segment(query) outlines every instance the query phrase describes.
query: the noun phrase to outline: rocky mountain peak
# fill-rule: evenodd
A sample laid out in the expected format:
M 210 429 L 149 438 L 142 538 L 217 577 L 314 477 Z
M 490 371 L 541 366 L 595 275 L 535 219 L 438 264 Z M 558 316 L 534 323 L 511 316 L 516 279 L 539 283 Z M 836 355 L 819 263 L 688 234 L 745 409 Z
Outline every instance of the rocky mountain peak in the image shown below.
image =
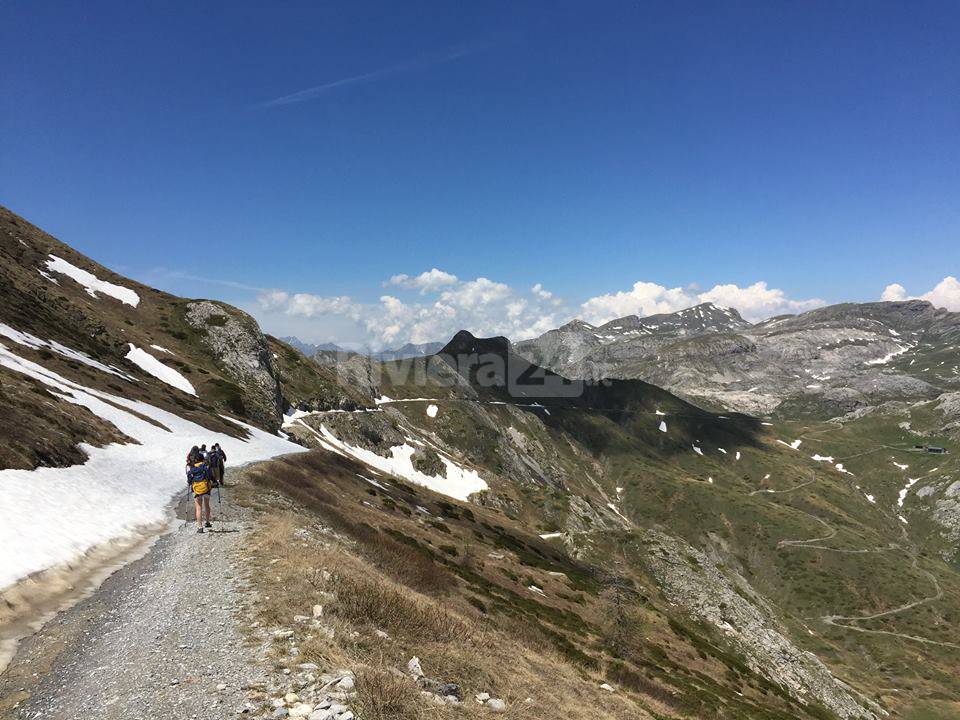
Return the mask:
M 646 316 L 630 315 L 610 321 L 596 328 L 596 335 L 603 341 L 618 340 L 625 336 L 682 335 L 716 332 L 736 332 L 751 326 L 735 309 L 718 306 L 709 301 L 683 310 Z
M 500 336 L 485 338 L 478 338 L 466 330 L 461 330 L 442 348 L 438 354 L 454 356 L 476 354 L 492 354 L 506 357 L 512 350 L 510 342 L 506 337 Z
M 564 332 L 589 331 L 593 331 L 596 327 L 585 321 L 580 319 L 574 319 L 558 328 L 559 331 Z

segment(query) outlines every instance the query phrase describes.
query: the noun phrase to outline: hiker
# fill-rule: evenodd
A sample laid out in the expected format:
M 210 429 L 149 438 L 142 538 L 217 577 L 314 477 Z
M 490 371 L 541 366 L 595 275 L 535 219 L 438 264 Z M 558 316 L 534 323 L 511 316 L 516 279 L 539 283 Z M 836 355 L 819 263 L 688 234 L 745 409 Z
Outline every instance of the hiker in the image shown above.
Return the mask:
M 186 470 L 187 483 L 194 496 L 195 508 L 195 515 L 198 533 L 204 533 L 204 527 L 208 528 L 212 527 L 211 519 L 210 496 L 212 485 L 212 477 L 210 467 L 205 458 L 201 456 L 199 449 L 193 448 L 188 456 L 193 461 L 188 463 Z M 206 522 L 202 521 L 205 514 Z
M 221 487 L 224 483 L 224 467 L 226 456 L 221 447 L 217 443 L 212 446 L 207 458 L 208 465 L 210 465 L 214 487 Z
M 203 459 L 206 459 L 208 453 L 205 444 L 202 444 L 199 450 L 200 454 Z

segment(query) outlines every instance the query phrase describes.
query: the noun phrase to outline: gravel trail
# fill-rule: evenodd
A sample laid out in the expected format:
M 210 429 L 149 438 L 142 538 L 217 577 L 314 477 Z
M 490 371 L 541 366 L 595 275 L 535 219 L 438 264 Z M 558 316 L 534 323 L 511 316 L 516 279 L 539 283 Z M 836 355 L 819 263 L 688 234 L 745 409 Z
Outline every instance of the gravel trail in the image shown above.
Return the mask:
M 17 698 L 5 718 L 59 720 L 96 717 L 100 720 L 127 718 L 191 718 L 202 720 L 237 716 L 247 701 L 245 688 L 266 679 L 265 671 L 255 663 L 260 648 L 244 643 L 238 628 L 239 611 L 243 608 L 245 587 L 237 552 L 254 523 L 251 514 L 230 502 L 231 489 L 223 491 L 223 522 L 217 518 L 216 494 L 211 505 L 215 516 L 213 532 L 197 534 L 193 523 L 184 523 L 188 503 L 180 501 L 177 528 L 160 538 L 146 556 L 115 572 L 93 595 L 55 618 L 34 636 L 24 641 L 9 668 L 0 678 L 0 697 Z M 227 482 L 234 484 L 241 470 L 227 473 Z

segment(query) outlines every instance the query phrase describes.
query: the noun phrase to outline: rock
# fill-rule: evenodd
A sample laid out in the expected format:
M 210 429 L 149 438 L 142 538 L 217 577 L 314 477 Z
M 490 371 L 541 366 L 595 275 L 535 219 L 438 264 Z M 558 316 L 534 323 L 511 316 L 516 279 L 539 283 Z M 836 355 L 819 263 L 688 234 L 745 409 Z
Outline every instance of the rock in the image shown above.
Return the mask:
M 274 720 L 280 720 L 287 717 L 289 715 L 289 711 L 284 707 L 276 707 L 270 716 Z
M 413 677 L 418 678 L 422 677 L 423 673 L 420 662 L 418 657 L 414 656 L 409 660 L 407 665 L 408 671 Z
M 354 720 L 355 716 L 353 712 L 349 710 L 338 716 L 337 720 Z
M 313 617 L 315 618 L 319 618 L 323 616 L 323 606 L 319 604 L 315 604 L 312 609 Z
M 415 469 L 429 476 L 434 476 L 445 477 L 446 473 L 446 467 L 443 463 L 439 455 L 433 449 L 426 447 L 421 448 L 417 447 L 411 458 L 411 463 Z
M 293 618 L 294 622 L 300 623 L 304 623 L 310 621 L 310 617 L 302 615 L 294 615 Z
M 307 718 L 313 711 L 313 706 L 307 703 L 299 703 L 289 710 L 289 714 L 291 718 Z
M 308 720 L 330 720 L 335 717 L 335 716 L 330 713 L 328 709 L 318 709 L 313 712 L 308 716 Z
M 504 712 L 506 709 L 506 703 L 502 699 L 496 698 L 492 698 L 486 702 L 485 707 L 494 712 Z
M 224 683 L 220 683 L 216 685 L 216 690 L 218 691 L 222 691 L 226 690 L 228 684 Z
M 388 633 L 382 630 L 376 630 L 375 632 L 376 636 L 381 639 L 388 639 L 389 637 Z
M 440 695 L 440 690 L 442 685 L 439 681 L 422 675 L 415 680 L 421 689 L 428 691 L 433 694 Z
M 600 689 L 604 690 L 611 693 L 615 692 L 615 688 L 610 685 L 607 683 L 603 683 L 600 685 Z
M 475 695 L 475 698 L 477 702 L 482 704 L 488 701 L 490 697 L 489 693 L 483 692 Z
M 318 670 L 319 666 L 313 663 L 302 663 L 297 666 L 300 670 L 311 672 Z
M 458 684 L 454 683 L 447 683 L 440 686 L 439 693 L 441 696 L 454 698 L 459 701 L 462 701 L 463 697 L 463 693 Z
M 280 386 L 277 380 L 271 353 L 266 340 L 255 320 L 238 309 L 205 300 L 191 302 L 187 307 L 186 322 L 200 333 L 202 341 L 212 352 L 218 364 L 235 384 L 236 391 L 242 398 L 242 404 L 248 415 L 269 427 L 279 428 L 282 416 L 282 400 Z
M 348 676 L 341 679 L 336 685 L 337 688 L 346 692 L 349 692 L 353 690 L 355 686 L 355 682 L 354 677 Z
M 284 700 L 286 704 L 290 705 L 300 702 L 300 697 L 295 693 L 291 692 L 284 695 Z

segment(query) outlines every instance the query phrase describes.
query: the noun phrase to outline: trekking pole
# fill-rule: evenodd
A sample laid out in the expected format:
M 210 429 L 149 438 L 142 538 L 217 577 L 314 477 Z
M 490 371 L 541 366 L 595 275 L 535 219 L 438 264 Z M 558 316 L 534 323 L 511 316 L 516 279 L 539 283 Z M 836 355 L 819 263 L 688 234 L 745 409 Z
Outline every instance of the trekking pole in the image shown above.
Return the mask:
M 222 479 L 217 485 L 218 509 L 218 514 L 220 518 L 221 526 L 221 531 L 223 531 L 223 516 L 222 512 L 221 489 Z

